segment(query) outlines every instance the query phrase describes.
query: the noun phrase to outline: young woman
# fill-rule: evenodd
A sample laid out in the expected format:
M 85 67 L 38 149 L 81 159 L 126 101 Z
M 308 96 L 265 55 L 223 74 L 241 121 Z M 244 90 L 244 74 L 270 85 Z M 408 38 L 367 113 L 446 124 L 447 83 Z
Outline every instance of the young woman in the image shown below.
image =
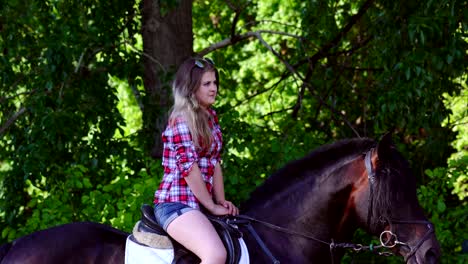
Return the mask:
M 218 89 L 218 72 L 211 60 L 200 58 L 190 58 L 181 65 L 176 74 L 173 86 L 174 105 L 170 114 L 168 124 L 162 136 L 164 144 L 163 157 L 164 176 L 158 189 L 155 193 L 155 214 L 157 220 L 170 236 L 197 255 L 203 264 L 210 263 L 224 264 L 226 260 L 226 251 L 218 235 L 208 219 L 199 209 L 203 207 L 214 215 L 238 215 L 238 209 L 232 202 L 225 200 L 223 176 L 220 164 L 220 155 L 222 147 L 222 136 L 216 113 L 211 107 L 215 102 Z

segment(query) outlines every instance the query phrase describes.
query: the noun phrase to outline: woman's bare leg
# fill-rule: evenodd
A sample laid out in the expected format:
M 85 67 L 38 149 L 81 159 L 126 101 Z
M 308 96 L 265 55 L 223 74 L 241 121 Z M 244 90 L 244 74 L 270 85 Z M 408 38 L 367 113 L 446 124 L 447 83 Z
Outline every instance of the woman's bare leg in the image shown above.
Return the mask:
M 227 256 L 226 250 L 216 231 L 206 216 L 197 210 L 191 210 L 174 219 L 167 228 L 168 234 L 178 242 L 198 256 L 203 264 L 224 264 L 226 260 Z

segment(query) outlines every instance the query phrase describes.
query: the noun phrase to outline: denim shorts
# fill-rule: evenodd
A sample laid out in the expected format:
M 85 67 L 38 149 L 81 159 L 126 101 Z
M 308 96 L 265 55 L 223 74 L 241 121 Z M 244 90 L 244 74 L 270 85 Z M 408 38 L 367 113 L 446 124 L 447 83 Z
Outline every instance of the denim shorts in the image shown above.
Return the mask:
M 176 218 L 181 215 L 187 212 L 195 209 L 185 204 L 178 202 L 167 202 L 163 203 L 159 203 L 154 206 L 154 211 L 156 220 L 163 229 L 167 232 L 167 228 L 170 223 Z

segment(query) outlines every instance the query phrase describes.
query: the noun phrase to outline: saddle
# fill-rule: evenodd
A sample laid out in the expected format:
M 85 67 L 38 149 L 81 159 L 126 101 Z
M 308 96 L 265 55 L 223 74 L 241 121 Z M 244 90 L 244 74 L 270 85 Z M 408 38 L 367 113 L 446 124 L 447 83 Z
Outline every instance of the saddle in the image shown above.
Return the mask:
M 155 220 L 154 211 L 152 206 L 145 204 L 141 207 L 141 212 L 142 214 L 141 219 L 136 227 L 139 232 L 153 233 L 163 237 L 169 238 L 174 248 L 174 259 L 172 264 L 179 264 L 187 258 L 193 259 L 190 263 L 200 262 L 200 260 L 191 252 L 170 237 L 167 233 Z M 227 252 L 226 264 L 237 264 L 239 261 L 241 253 L 241 247 L 238 239 L 242 237 L 242 233 L 237 228 L 237 227 L 227 222 L 228 217 L 220 217 L 207 214 L 206 215 L 215 228 L 225 247 Z

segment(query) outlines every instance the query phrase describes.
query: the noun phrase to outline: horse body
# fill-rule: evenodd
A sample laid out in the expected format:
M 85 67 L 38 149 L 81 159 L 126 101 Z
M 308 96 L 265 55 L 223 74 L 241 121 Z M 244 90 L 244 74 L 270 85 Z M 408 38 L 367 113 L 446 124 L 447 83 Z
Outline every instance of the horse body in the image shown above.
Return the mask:
M 89 222 L 83 222 L 79 223 L 71 223 L 54 227 L 49 229 L 39 231 L 18 239 L 11 243 L 11 247 L 0 263 L 3 264 L 28 264 L 51 263 L 89 264 L 94 263 L 124 263 L 125 251 L 125 243 L 126 239 L 129 234 L 121 231 L 101 224 Z
M 338 263 L 344 253 L 343 247 L 335 246 L 350 241 L 356 229 L 361 228 L 371 234 L 379 236 L 393 252 L 404 257 L 407 263 L 437 263 L 440 249 L 431 225 L 425 217 L 416 197 L 416 187 L 407 162 L 392 145 L 390 137 L 386 136 L 377 144 L 369 139 L 357 139 L 342 141 L 319 148 L 308 156 L 288 164 L 266 180 L 264 184 L 255 190 L 248 201 L 240 207 L 242 213 L 257 221 L 253 221 L 252 225 L 271 253 L 271 257 L 261 248 L 255 238 L 246 230 L 242 228 L 252 263 L 272 263 L 273 258 L 283 263 Z M 96 224 L 83 225 L 78 228 L 70 224 L 61 228 L 82 230 L 71 235 L 64 235 L 69 240 L 62 240 L 60 227 L 38 232 L 35 237 L 31 235 L 14 242 L 1 264 L 20 263 L 44 263 L 44 259 L 49 263 L 123 263 L 126 233 Z M 42 252 L 46 252 L 41 261 L 37 262 L 33 261 Z M 76 256 L 72 259 L 64 259 L 63 256 Z M 34 253 L 28 260 L 26 252 Z M 43 243 L 49 239 L 57 242 Z M 14 262 L 18 259 L 31 261 Z

